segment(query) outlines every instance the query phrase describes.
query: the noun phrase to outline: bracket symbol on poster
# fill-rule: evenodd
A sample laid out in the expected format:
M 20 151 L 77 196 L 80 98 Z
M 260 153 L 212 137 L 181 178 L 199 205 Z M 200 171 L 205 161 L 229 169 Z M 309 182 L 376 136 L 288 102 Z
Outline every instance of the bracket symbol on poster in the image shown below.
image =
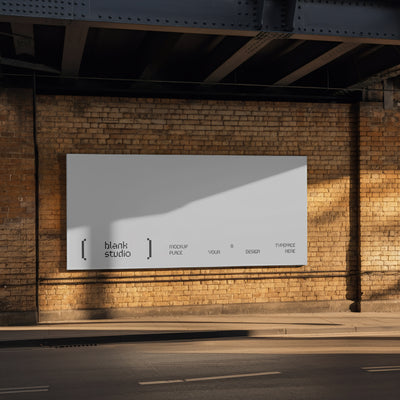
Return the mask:
M 147 237 L 148 245 L 148 253 L 147 260 L 149 260 L 152 256 L 152 240 L 148 238 Z
M 87 240 L 86 238 L 81 241 L 81 258 L 86 261 L 87 261 L 87 259 L 85 255 L 85 244 Z

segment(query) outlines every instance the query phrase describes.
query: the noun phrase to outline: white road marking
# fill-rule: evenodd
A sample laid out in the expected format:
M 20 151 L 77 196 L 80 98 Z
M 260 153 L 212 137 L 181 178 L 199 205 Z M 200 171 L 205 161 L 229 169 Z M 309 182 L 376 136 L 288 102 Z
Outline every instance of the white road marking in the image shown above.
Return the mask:
M 400 371 L 400 366 L 375 366 L 371 367 L 363 367 L 361 368 L 367 372 L 387 372 Z
M 275 371 L 277 372 L 261 372 L 257 373 L 241 374 L 232 375 L 218 376 L 209 377 L 193 378 L 185 379 L 186 382 L 201 381 L 213 380 L 224 379 L 232 379 L 246 377 L 260 376 L 267 375 L 273 375 L 280 374 L 280 372 Z
M 40 392 L 46 392 L 49 390 L 49 386 L 31 386 L 29 387 L 16 387 L 4 388 L 0 388 L 0 395 L 7 394 L 29 393 Z
M 187 382 L 206 381 L 213 380 L 230 379 L 234 379 L 246 377 L 262 376 L 267 375 L 276 375 L 282 373 L 277 371 L 273 371 L 271 372 L 263 372 L 243 374 L 228 375 L 218 376 L 203 377 L 195 378 L 190 378 L 173 380 L 151 381 L 147 381 L 137 382 L 141 385 L 156 385 L 160 384 L 183 383 Z

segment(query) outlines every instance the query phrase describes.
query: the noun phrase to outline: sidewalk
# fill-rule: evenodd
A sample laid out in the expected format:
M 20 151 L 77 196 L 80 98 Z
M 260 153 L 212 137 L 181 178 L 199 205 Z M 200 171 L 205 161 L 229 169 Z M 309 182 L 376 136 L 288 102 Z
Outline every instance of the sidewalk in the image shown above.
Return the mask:
M 99 320 L 65 322 L 59 323 L 44 323 L 33 326 L 10 326 L 0 327 L 0 347 L 54 346 L 69 345 L 84 345 L 126 342 L 176 340 L 240 337 L 335 337 L 339 336 L 400 337 L 400 313 L 356 313 L 345 312 L 339 313 L 272 314 L 266 315 L 255 314 L 239 315 L 212 315 L 208 316 L 200 315 L 153 317 L 146 317 L 127 319 Z

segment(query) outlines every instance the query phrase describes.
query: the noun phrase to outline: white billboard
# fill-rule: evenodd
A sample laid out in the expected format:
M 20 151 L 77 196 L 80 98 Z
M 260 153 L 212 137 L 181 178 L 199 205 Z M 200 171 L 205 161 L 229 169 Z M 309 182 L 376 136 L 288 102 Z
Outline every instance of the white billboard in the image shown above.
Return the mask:
M 307 158 L 300 156 L 225 156 L 181 155 L 103 155 L 69 154 L 67 158 L 67 270 L 80 270 L 197 267 L 305 265 L 307 261 Z

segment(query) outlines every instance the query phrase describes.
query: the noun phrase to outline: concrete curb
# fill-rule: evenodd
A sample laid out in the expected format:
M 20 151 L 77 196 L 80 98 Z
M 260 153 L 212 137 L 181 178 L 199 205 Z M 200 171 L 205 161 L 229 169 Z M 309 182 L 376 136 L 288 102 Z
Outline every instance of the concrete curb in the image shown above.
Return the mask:
M 176 341 L 212 339 L 249 338 L 268 338 L 272 339 L 287 338 L 305 338 L 309 339 L 316 338 L 320 339 L 337 338 L 342 338 L 355 339 L 364 337 L 380 339 L 390 337 L 400 337 L 400 327 L 396 326 L 392 327 L 355 327 L 340 327 L 332 329 L 277 328 L 253 330 L 217 330 L 197 331 L 145 332 L 130 334 L 113 334 L 99 335 L 33 338 L 10 340 L 0 340 L 0 348 L 44 347 L 58 347 L 91 346 L 106 344 L 145 342 Z
M 64 337 L 32 339 L 8 340 L 0 341 L 0 348 L 38 347 L 58 347 L 81 346 L 87 346 L 105 344 L 142 342 L 153 341 L 195 340 L 202 339 L 211 339 L 226 338 L 245 337 L 249 337 L 249 331 L 245 330 L 228 330 L 224 331 L 196 331 L 174 332 L 152 333 L 147 333 L 123 335 L 86 336 L 76 337 Z
M 374 336 L 378 337 L 387 336 L 400 336 L 400 327 L 356 327 L 341 327 L 333 329 L 323 329 L 313 330 L 298 328 L 285 328 L 267 329 L 253 330 L 249 331 L 249 337 L 278 337 L 299 336 L 328 337 L 334 337 L 347 335 L 359 337 L 364 335 L 370 337 Z

